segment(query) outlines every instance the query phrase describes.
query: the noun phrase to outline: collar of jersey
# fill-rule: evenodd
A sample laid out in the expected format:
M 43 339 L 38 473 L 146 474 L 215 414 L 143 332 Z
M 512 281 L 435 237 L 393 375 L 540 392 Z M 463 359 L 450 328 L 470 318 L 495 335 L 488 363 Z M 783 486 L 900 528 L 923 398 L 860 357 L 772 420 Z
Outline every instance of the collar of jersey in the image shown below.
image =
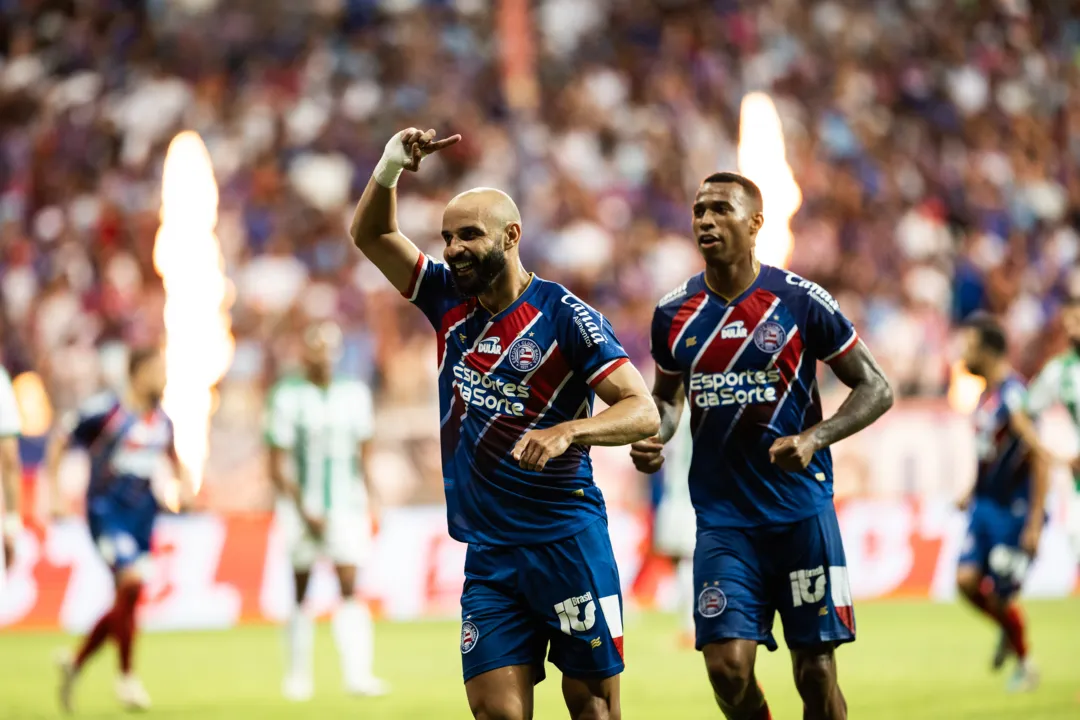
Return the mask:
M 727 300 L 709 285 L 707 276 L 703 271 L 702 275 L 703 283 L 708 293 L 724 307 L 734 306 L 738 304 L 756 290 L 764 277 L 767 267 L 763 262 L 759 266 L 757 274 L 751 284 L 741 293 L 736 297 L 730 301 Z
M 492 313 L 477 297 L 477 303 L 479 307 L 489 314 L 493 320 L 514 310 L 521 305 L 524 301 L 533 291 L 537 284 L 533 281 L 536 279 L 535 273 L 529 273 L 529 282 L 516 299 L 504 309 L 497 313 Z

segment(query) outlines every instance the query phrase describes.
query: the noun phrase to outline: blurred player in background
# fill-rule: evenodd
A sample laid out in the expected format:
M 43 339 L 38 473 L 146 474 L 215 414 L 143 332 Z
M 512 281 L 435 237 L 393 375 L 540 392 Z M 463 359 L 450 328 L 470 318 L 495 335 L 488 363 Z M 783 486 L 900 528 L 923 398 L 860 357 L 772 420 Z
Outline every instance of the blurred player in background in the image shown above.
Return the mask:
M 1063 324 L 1070 344 L 1069 349 L 1050 359 L 1029 387 L 1027 398 L 1027 411 L 1033 417 L 1039 416 L 1053 405 L 1062 404 L 1073 424 L 1076 435 L 1080 438 L 1080 295 L 1072 295 L 1068 299 L 1062 313 Z M 1068 461 L 1074 486 L 1067 511 L 1067 528 L 1075 557 L 1080 563 L 1080 454 Z
M 119 700 L 128 709 L 147 709 L 151 700 L 139 679 L 133 673 L 133 650 L 137 631 L 136 606 L 149 568 L 152 530 L 160 506 L 152 482 L 166 464 L 171 464 L 184 496 L 191 491 L 190 477 L 176 459 L 172 423 L 160 407 L 166 379 L 164 357 L 158 349 L 133 350 L 129 359 L 128 386 L 122 396 L 107 392 L 90 399 L 50 442 L 46 461 L 55 513 L 59 514 L 59 466 L 68 447 L 80 447 L 90 455 L 90 473 L 86 503 L 88 525 L 96 547 L 113 574 L 116 592 L 113 607 L 100 618 L 73 656 L 67 653 L 61 658 L 60 702 L 66 711 L 71 711 L 73 685 L 85 663 L 112 637 L 118 646 L 121 675 L 115 688 Z
M 303 374 L 280 380 L 270 394 L 265 435 L 270 448 L 270 476 L 279 494 L 277 520 L 285 536 L 295 580 L 295 605 L 286 627 L 287 668 L 283 686 L 284 695 L 295 702 L 309 699 L 313 692 L 313 618 L 302 609 L 314 562 L 322 556 L 332 562 L 338 579 L 342 601 L 333 614 L 332 628 L 347 693 L 378 696 L 388 691 L 385 683 L 373 676 L 374 635 L 369 607 L 355 598 L 357 571 L 364 565 L 371 548 L 371 503 L 370 442 L 374 434 L 373 401 L 368 387 L 360 381 L 336 378 L 332 374 L 342 349 L 342 332 L 334 323 L 322 322 L 310 325 L 303 336 Z
M 1027 646 L 1024 621 L 1015 599 L 1038 546 L 1046 519 L 1045 502 L 1048 486 L 1049 457 L 1038 442 L 1034 424 L 1025 412 L 1026 387 L 1008 364 L 1005 330 L 991 317 L 977 313 L 964 324 L 963 359 L 970 372 L 985 379 L 987 385 L 974 412 L 978 467 L 975 487 L 961 505 L 969 511 L 969 524 L 959 560 L 957 583 L 962 596 L 1001 627 L 1001 638 L 992 664 L 995 669 L 1001 668 L 1010 654 L 1017 657 L 1017 667 L 1008 684 L 1011 691 L 1033 690 L 1039 680 Z
M 0 546 L 0 575 L 14 563 L 16 541 L 22 529 L 21 504 L 21 472 L 18 441 L 21 430 L 20 415 L 10 377 L 6 369 L 0 366 L 0 489 L 2 496 L 3 523 L 2 528 L 2 546 Z M 0 590 L 3 586 L 3 577 L 0 577 Z
M 670 558 L 675 564 L 677 610 L 683 629 L 692 643 L 694 631 L 694 605 L 696 597 L 693 578 L 693 558 L 696 536 L 696 520 L 688 483 L 693 446 L 689 414 L 685 413 L 680 420 L 675 434 L 668 445 L 663 468 L 662 491 L 655 515 L 653 534 L 653 550 L 659 555 Z
M 771 713 L 753 672 L 758 643 L 776 650 L 771 623 L 779 610 L 793 660 L 796 685 L 805 705 L 804 718 L 846 718 L 847 706 L 837 682 L 835 646 L 855 640 L 855 626 L 843 547 L 832 499 L 832 462 L 828 446 L 868 426 L 891 407 L 892 391 L 876 362 L 832 297 L 821 287 L 784 270 L 757 263 L 754 242 L 763 221 L 761 192 L 752 181 L 732 173 L 717 173 L 701 183 L 693 207 L 693 231 L 707 269 L 661 299 L 654 314 L 650 346 L 658 368 L 653 393 L 662 417 L 662 434 L 633 446 L 631 455 L 640 471 L 655 472 L 663 463 L 662 447 L 674 436 L 688 395 L 694 444 L 689 483 L 699 528 L 694 560 L 697 647 L 702 651 L 718 705 L 729 719 L 768 719 Z M 824 421 L 816 384 L 817 361 L 827 362 L 837 377 L 852 390 L 835 415 Z
M 619 675 L 622 671 L 622 608 L 619 578 L 608 533 L 603 496 L 592 480 L 590 445 L 623 445 L 652 435 L 658 428 L 658 415 L 644 383 L 604 318 L 559 285 L 539 279 L 523 268 L 518 257 L 523 225 L 516 205 L 506 194 L 494 189 L 471 190 L 454 198 L 443 212 L 444 263 L 425 255 L 397 229 L 395 185 L 403 170 L 417 170 L 423 156 L 456 143 L 460 137 L 434 140 L 434 133 L 408 129 L 392 137 L 358 204 L 352 226 L 353 241 L 403 295 L 418 306 L 437 331 L 443 472 L 450 535 L 467 544 L 460 644 L 468 700 L 475 717 L 520 720 L 533 717 L 533 685 L 544 678 L 544 651 L 563 674 L 563 694 L 572 718 L 619 719 Z M 593 417 L 594 394 L 610 407 Z

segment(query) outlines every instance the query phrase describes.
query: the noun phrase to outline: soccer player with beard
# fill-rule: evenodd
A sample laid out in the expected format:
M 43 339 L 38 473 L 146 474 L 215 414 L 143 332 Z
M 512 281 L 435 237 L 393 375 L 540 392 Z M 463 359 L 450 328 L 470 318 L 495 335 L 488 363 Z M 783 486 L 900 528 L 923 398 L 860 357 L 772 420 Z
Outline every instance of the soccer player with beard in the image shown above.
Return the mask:
M 832 501 L 832 462 L 828 446 L 868 426 L 891 407 L 892 392 L 878 365 L 832 297 L 818 285 L 782 269 L 757 263 L 754 241 L 763 221 L 761 192 L 753 182 L 735 173 L 716 173 L 702 182 L 693 205 L 693 231 L 707 268 L 664 297 L 655 310 L 651 340 L 657 371 L 653 394 L 663 418 L 660 435 L 632 446 L 631 456 L 641 472 L 655 472 L 663 464 L 662 446 L 673 437 L 688 396 L 694 444 L 689 480 L 698 529 L 694 560 L 696 646 L 702 651 L 717 703 L 731 720 L 761 720 L 772 716 L 753 672 L 758 644 L 776 650 L 771 624 L 778 610 L 792 655 L 796 687 L 804 700 L 804 718 L 846 719 L 846 704 L 837 682 L 835 646 L 855 640 L 855 626 L 841 537 Z M 816 383 L 817 361 L 825 362 L 851 392 L 834 416 L 824 420 Z
M 1063 405 L 1071 420 L 1075 431 L 1080 437 L 1080 295 L 1070 295 L 1062 311 L 1062 321 L 1070 344 L 1070 348 L 1049 360 L 1029 387 L 1027 399 L 1027 412 L 1035 418 L 1055 404 Z M 1074 490 L 1069 503 L 1067 518 L 1067 527 L 1073 552 L 1080 562 L 1080 455 L 1069 461 L 1074 483 Z
M 1034 426 L 1025 409 L 1027 401 L 1025 385 L 1008 364 L 1005 332 L 993 318 L 980 314 L 966 320 L 964 331 L 963 361 L 969 370 L 987 381 L 974 414 L 978 465 L 975 487 L 961 505 L 969 512 L 969 523 L 958 564 L 957 583 L 960 594 L 1001 628 L 1001 636 L 992 666 L 998 670 L 1012 654 L 1018 661 L 1008 686 L 1011 691 L 1029 691 L 1038 684 L 1038 675 L 1028 652 L 1025 624 L 1015 599 L 1037 550 L 1046 519 L 1045 502 L 1048 485 L 1049 456 L 1038 440 Z
M 619 675 L 623 669 L 621 592 L 601 494 L 593 481 L 589 445 L 625 445 L 655 434 L 660 421 L 646 386 L 603 317 L 559 285 L 527 273 L 518 258 L 523 225 L 516 205 L 504 192 L 484 187 L 453 197 L 443 215 L 444 263 L 423 254 L 397 228 L 395 187 L 402 170 L 416 171 L 423 157 L 458 142 L 459 136 L 436 140 L 433 132 L 409 129 L 392 136 L 356 208 L 351 230 L 353 241 L 403 295 L 420 308 L 437 332 L 443 473 L 450 536 L 467 544 L 460 644 L 467 697 L 474 717 L 519 720 L 533 717 L 533 685 L 544 678 L 544 653 L 563 672 L 563 695 L 572 718 L 619 719 Z M 610 407 L 593 416 L 594 394 Z
M 121 397 L 108 392 L 92 398 L 50 443 L 47 456 L 47 469 L 56 503 L 58 471 L 65 450 L 72 446 L 83 448 L 90 456 L 90 476 L 87 492 L 86 509 L 90 533 L 101 556 L 112 572 L 115 585 L 115 604 L 96 623 L 73 658 L 65 653 L 61 660 L 60 703 L 67 712 L 71 710 L 73 685 L 86 662 L 112 637 L 118 646 L 121 674 L 115 687 L 118 698 L 127 709 L 147 709 L 151 701 L 140 680 L 132 673 L 132 658 L 137 629 L 136 606 L 149 567 L 152 528 L 160 506 L 151 486 L 153 476 L 165 462 L 171 462 L 181 484 L 181 497 L 187 497 L 191 489 L 191 478 L 177 460 L 173 440 L 173 425 L 160 406 L 165 384 L 165 362 L 158 349 L 133 350 L 129 359 L 128 387 Z

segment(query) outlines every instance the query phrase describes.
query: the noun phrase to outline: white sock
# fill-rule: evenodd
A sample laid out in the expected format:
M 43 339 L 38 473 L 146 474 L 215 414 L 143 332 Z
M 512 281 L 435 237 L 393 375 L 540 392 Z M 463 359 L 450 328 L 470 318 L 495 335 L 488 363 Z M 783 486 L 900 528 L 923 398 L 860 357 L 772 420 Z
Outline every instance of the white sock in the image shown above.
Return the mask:
M 370 679 L 373 673 L 373 625 L 371 615 L 367 605 L 359 602 L 353 597 L 343 601 L 334 613 L 332 620 L 332 629 L 341 664 L 343 681 L 347 687 L 355 687 Z
M 694 593 L 693 568 L 693 558 L 683 558 L 678 563 L 676 570 L 677 596 L 679 600 L 678 609 L 682 626 L 685 631 L 694 633 L 694 622 L 696 598 Z
M 299 605 L 293 611 L 287 622 L 286 627 L 287 673 L 288 677 L 299 677 L 311 682 L 313 675 L 313 656 L 314 624 L 313 620 Z

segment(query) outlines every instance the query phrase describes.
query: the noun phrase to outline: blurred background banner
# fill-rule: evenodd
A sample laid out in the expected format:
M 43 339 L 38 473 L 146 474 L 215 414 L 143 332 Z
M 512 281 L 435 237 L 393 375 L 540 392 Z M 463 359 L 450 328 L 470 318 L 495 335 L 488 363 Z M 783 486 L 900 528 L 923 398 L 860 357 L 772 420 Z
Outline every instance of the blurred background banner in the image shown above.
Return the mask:
M 166 338 L 166 279 L 186 246 L 155 266 L 166 152 L 177 133 L 194 130 L 205 144 L 217 186 L 216 246 L 198 246 L 221 256 L 212 307 L 229 307 L 228 322 L 212 351 L 186 340 L 187 358 L 233 357 L 221 381 L 200 402 L 214 410 L 199 513 L 167 520 L 158 534 L 158 581 L 147 603 L 147 621 L 158 627 L 208 627 L 280 617 L 276 591 L 287 575 L 270 516 L 273 500 L 260 431 L 267 388 L 299 361 L 298 331 L 312 318 L 334 318 L 346 333 L 340 372 L 371 384 L 378 404 L 373 474 L 386 510 L 365 592 L 392 618 L 447 614 L 455 608 L 463 549 L 444 536 L 433 335 L 425 322 L 351 246 L 344 228 L 389 135 L 411 124 L 465 136 L 400 183 L 401 228 L 428 253 L 442 254 L 439 226 L 443 204 L 460 189 L 480 185 L 511 189 L 524 214 L 524 264 L 545 278 L 561 282 L 607 316 L 636 364 L 649 374 L 648 330 L 655 301 L 701 266 L 690 236 L 690 200 L 701 178 L 721 168 L 751 173 L 749 131 L 782 130 L 779 164 L 764 201 L 773 228 L 791 216 L 792 244 L 773 256 L 832 292 L 891 378 L 901 401 L 884 420 L 836 449 L 837 487 L 856 591 L 865 598 L 901 594 L 946 597 L 961 519 L 951 505 L 973 480 L 970 380 L 957 370 L 952 327 L 976 309 L 994 311 L 1008 326 L 1015 366 L 1027 377 L 1064 344 L 1057 309 L 1080 278 L 1080 21 L 1065 2 L 935 2 L 519 0 L 178 0 L 0 3 L 0 358 L 15 379 L 27 433 L 22 442 L 28 525 L 19 562 L 0 602 L 0 624 L 80 627 L 100 608 L 79 606 L 71 598 L 106 596 L 107 580 L 78 521 L 49 524 L 50 506 L 81 513 L 86 459 L 72 454 L 62 470 L 60 498 L 48 498 L 39 469 L 48 427 L 94 393 L 123 381 L 128 348 Z M 666 603 L 668 577 L 643 561 L 653 489 L 620 451 L 597 448 L 593 454 L 635 603 Z M 1072 593 L 1076 575 L 1059 546 L 1066 478 L 1056 476 L 1052 524 L 1029 589 L 1047 595 Z M 1042 430 L 1064 454 L 1076 445 L 1065 418 L 1052 414 Z M 835 407 L 847 390 L 825 371 L 819 382 L 827 407 Z M 768 100 L 768 114 L 750 116 L 746 98 Z

